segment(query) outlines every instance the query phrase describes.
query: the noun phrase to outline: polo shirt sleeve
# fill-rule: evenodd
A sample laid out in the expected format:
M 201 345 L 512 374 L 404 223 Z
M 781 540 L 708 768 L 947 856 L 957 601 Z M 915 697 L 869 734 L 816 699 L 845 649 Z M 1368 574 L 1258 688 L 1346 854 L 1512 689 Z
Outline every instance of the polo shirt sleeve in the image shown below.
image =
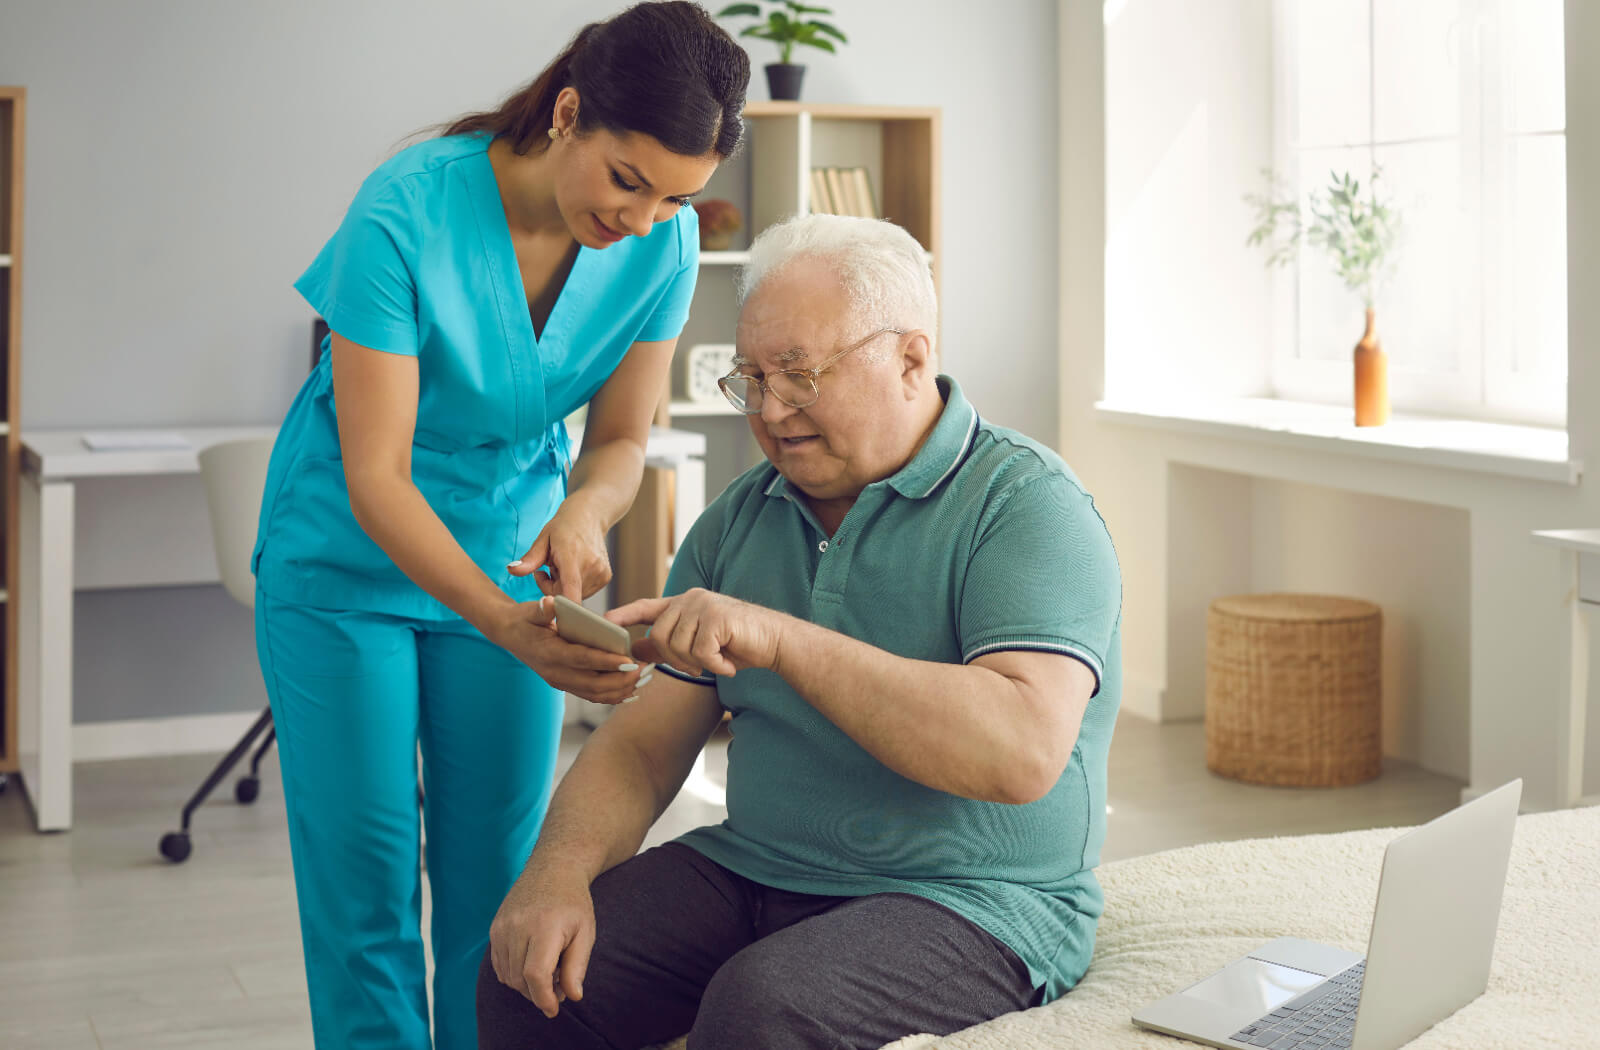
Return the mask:
M 965 664 L 987 653 L 1010 650 L 1055 652 L 1078 659 L 1094 672 L 1098 694 L 1105 663 L 1121 610 L 1121 576 L 1110 536 L 1090 497 L 1064 475 L 1041 475 L 1016 487 L 980 529 L 959 597 L 958 627 Z
M 713 572 L 715 554 L 723 529 L 723 500 L 717 500 L 701 515 L 692 526 L 673 558 L 663 592 L 665 598 L 677 595 L 697 587 L 715 591 Z M 679 680 L 712 687 L 716 686 L 716 676 L 709 674 L 696 676 L 683 673 L 663 662 L 656 665 L 657 669 Z
M 409 356 L 418 355 L 417 289 L 412 265 L 419 237 L 414 211 L 402 179 L 369 180 L 359 191 L 337 231 L 294 286 L 333 330 L 355 344 L 384 352 Z
M 697 279 L 699 266 L 698 221 L 693 208 L 683 208 L 675 221 L 679 240 L 678 266 L 674 271 L 655 309 L 638 334 L 637 341 L 648 342 L 671 340 L 680 335 L 688 317 Z

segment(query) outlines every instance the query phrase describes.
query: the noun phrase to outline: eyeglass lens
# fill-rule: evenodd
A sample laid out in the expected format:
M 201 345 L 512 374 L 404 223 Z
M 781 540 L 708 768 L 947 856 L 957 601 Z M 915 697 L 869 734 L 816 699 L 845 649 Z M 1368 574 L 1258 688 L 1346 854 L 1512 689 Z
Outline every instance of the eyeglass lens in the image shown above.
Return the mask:
M 767 389 L 781 401 L 793 407 L 802 408 L 814 403 L 818 395 L 818 390 L 810 378 L 802 374 L 779 372 L 767 377 Z M 726 377 L 724 389 L 730 401 L 742 412 L 753 414 L 761 410 L 762 390 L 759 382 L 753 378 L 741 376 Z

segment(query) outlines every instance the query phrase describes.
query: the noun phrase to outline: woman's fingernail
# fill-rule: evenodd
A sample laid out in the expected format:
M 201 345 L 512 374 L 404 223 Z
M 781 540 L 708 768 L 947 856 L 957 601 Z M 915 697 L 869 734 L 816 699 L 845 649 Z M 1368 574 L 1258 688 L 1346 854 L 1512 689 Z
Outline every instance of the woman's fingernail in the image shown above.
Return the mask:
M 646 672 L 640 676 L 636 683 L 636 688 L 641 688 L 649 682 L 653 676 L 651 672 Z
M 638 699 L 639 697 L 638 693 L 635 694 L 619 702 L 624 703 L 628 703 Z
M 508 569 L 516 568 L 521 567 L 523 563 L 521 560 L 516 560 L 508 563 L 506 567 Z
M 631 672 L 638 669 L 638 664 L 628 663 L 618 667 L 618 671 L 623 672 Z

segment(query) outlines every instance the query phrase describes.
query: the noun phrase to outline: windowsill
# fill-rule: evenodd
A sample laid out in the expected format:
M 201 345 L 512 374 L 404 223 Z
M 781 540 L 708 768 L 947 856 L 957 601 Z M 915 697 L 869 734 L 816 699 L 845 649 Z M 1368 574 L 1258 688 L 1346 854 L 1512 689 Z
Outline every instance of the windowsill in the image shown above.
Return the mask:
M 1355 428 L 1349 407 L 1257 398 L 1234 398 L 1182 402 L 1125 400 L 1096 402 L 1096 417 L 1102 421 L 1252 441 L 1316 452 L 1332 453 L 1576 485 L 1582 473 L 1582 462 L 1568 458 L 1568 438 L 1565 429 L 1397 414 L 1384 426 Z

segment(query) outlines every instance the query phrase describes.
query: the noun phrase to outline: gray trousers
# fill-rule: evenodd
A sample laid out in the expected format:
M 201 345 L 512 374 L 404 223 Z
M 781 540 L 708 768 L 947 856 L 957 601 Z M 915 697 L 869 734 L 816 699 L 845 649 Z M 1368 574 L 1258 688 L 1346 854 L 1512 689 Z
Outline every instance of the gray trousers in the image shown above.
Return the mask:
M 947 1034 L 1040 1001 L 1021 960 L 992 935 L 941 905 L 906 893 L 837 897 L 794 893 L 763 886 L 721 867 L 686 846 L 670 843 L 647 851 L 603 874 L 592 886 L 598 936 L 583 984 L 584 1000 L 563 1002 L 553 1021 L 496 978 L 487 955 L 480 968 L 476 999 L 480 1050 L 633 1050 L 689 1033 L 688 1050 L 746 1050 L 875 1048 L 911 1033 Z

